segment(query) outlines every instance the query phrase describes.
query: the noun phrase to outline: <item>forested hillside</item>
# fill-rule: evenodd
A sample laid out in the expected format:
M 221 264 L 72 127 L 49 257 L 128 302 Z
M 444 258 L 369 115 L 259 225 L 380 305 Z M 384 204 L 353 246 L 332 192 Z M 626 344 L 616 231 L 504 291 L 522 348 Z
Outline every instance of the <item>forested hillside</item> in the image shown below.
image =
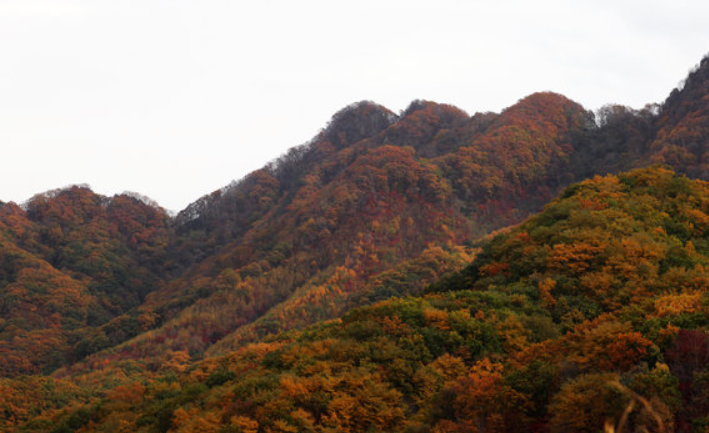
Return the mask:
M 633 401 L 626 430 L 686 431 L 703 426 L 707 403 L 702 396 L 704 328 L 706 184 L 676 174 L 708 179 L 703 155 L 709 139 L 709 59 L 705 59 L 664 102 L 637 110 L 611 104 L 594 113 L 561 95 L 549 92 L 531 94 L 501 113 L 468 113 L 449 105 L 417 100 L 399 114 L 366 100 L 342 109 L 316 137 L 231 185 L 206 195 L 173 218 L 152 201 L 132 193 L 105 198 L 80 185 L 40 194 L 23 204 L 0 203 L 0 428 L 10 431 L 423 431 L 598 431 L 606 418 L 616 421 Z M 650 165 L 662 165 L 617 176 L 593 177 Z M 560 194 L 561 198 L 517 227 Z M 574 405 L 587 415 L 572 417 Z
M 171 352 L 183 352 L 191 358 L 232 349 L 265 336 L 338 316 L 351 307 L 395 295 L 411 293 L 436 278 L 465 264 L 473 250 L 462 245 L 497 228 L 512 224 L 543 204 L 574 177 L 569 157 L 574 149 L 574 135 L 582 135 L 590 125 L 588 112 L 559 94 L 534 94 L 502 113 L 470 116 L 452 106 L 417 101 L 399 117 L 380 106 L 366 102 L 353 105 L 336 114 L 329 126 L 310 143 L 294 149 L 275 162 L 227 188 L 204 197 L 177 216 L 170 227 L 163 267 L 170 271 L 128 315 L 141 323 L 123 318 L 85 335 L 72 360 L 115 346 L 100 356 L 160 360 Z M 383 285 L 378 281 L 394 278 L 411 284 Z M 120 344 L 140 331 L 136 339 Z
M 0 343 L 0 376 L 13 376 L 20 374 L 48 373 L 61 366 L 139 334 L 150 326 L 138 310 L 146 295 L 163 283 L 172 265 L 166 251 L 172 232 L 167 214 L 160 208 L 128 195 L 106 198 L 95 194 L 82 186 L 34 196 L 23 209 L 11 203 L 0 208 Z
M 661 167 L 616 176 L 598 177 L 573 186 L 539 214 L 513 230 L 492 239 L 469 266 L 427 287 L 425 295 L 391 299 L 355 309 L 339 319 L 242 347 L 228 355 L 200 361 L 180 374 L 138 375 L 102 398 L 61 418 L 57 431 L 69 426 L 77 431 L 274 432 L 320 431 L 324 432 L 405 431 L 436 432 L 519 431 L 588 432 L 624 423 L 624 431 L 696 431 L 707 423 L 706 379 L 709 314 L 709 240 L 709 183 L 687 179 Z M 36 420 L 36 426 L 38 432 L 49 425 Z

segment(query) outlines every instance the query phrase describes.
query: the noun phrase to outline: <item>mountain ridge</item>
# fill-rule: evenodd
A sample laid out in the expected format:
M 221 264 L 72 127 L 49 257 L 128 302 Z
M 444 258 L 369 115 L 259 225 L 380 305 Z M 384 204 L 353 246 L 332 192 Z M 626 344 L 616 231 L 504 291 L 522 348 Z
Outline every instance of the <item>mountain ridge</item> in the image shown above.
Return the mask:
M 451 105 L 417 100 L 399 114 L 366 100 L 343 108 L 310 142 L 294 148 L 262 168 L 198 200 L 173 217 L 151 201 L 129 194 L 106 198 L 79 185 L 35 196 L 22 207 L 10 202 L 0 207 L 0 313 L 1 383 L 12 391 L 24 380 L 43 382 L 48 375 L 68 390 L 77 384 L 96 383 L 97 389 L 78 388 L 90 398 L 100 398 L 131 382 L 129 371 L 146 383 L 163 374 L 184 374 L 249 347 L 284 338 L 318 322 L 356 316 L 373 302 L 432 295 L 439 287 L 457 285 L 479 293 L 489 285 L 518 285 L 513 269 L 528 266 L 554 276 L 553 282 L 535 280 L 532 289 L 541 295 L 530 311 L 555 304 L 563 312 L 551 314 L 554 329 L 571 332 L 609 303 L 634 302 L 633 298 L 591 299 L 586 310 L 568 293 L 573 275 L 556 275 L 560 263 L 583 272 L 601 248 L 590 235 L 562 248 L 553 243 L 539 248 L 538 255 L 554 253 L 558 263 L 551 268 L 522 261 L 520 239 L 510 241 L 517 259 L 488 261 L 504 234 L 489 241 L 475 260 L 477 239 L 525 220 L 561 194 L 541 215 L 530 220 L 542 234 L 556 219 L 576 221 L 559 202 L 584 213 L 622 208 L 608 199 L 605 189 L 638 187 L 654 176 L 672 201 L 687 188 L 702 191 L 702 183 L 694 180 L 690 187 L 663 168 L 646 169 L 605 181 L 594 176 L 660 163 L 693 177 L 705 177 L 704 150 L 709 139 L 709 60 L 704 59 L 682 87 L 671 94 L 663 104 L 638 110 L 610 105 L 595 114 L 560 94 L 545 92 L 531 94 L 499 113 L 467 113 Z M 703 207 L 688 210 L 678 205 L 671 209 L 681 219 L 661 222 L 660 228 L 683 244 L 661 250 L 672 260 L 655 263 L 654 255 L 646 259 L 649 269 L 687 262 L 693 251 L 702 254 Z M 612 331 L 647 348 L 656 338 L 635 339 L 635 330 L 614 322 Z M 644 254 L 631 248 L 636 242 L 653 251 L 647 240 L 662 235 L 652 232 L 613 248 Z M 459 414 L 442 417 L 454 424 L 472 408 L 459 401 Z M 590 184 L 602 185 L 599 196 L 577 197 Z M 597 293 L 630 283 L 621 278 L 605 287 L 593 286 Z M 158 431 L 168 431 L 176 420 L 174 411 Z M 66 407 L 60 406 L 46 416 L 60 419 Z M 494 373 L 498 367 L 480 365 L 478 372 Z M 379 395 L 393 399 L 401 389 Z M 644 207 L 658 199 L 637 199 Z M 519 328 L 519 322 L 493 325 Z M 504 295 L 512 309 L 515 297 Z M 566 190 L 571 183 L 592 179 Z M 453 354 L 469 364 L 475 360 Z M 704 200 L 698 192 L 691 200 Z M 479 267 L 466 267 L 472 259 Z M 404 375 L 403 385 L 414 379 Z

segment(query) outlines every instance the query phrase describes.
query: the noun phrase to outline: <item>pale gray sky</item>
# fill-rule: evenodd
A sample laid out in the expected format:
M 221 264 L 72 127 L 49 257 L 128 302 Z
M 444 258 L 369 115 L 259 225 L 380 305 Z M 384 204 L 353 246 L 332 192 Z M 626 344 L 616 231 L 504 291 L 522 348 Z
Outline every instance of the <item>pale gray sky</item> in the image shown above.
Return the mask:
M 638 108 L 649 102 L 661 102 L 709 50 L 709 1 L 670 1 L 542 1 L 286 0 L 237 1 L 205 0 L 0 0 L 0 139 L 3 164 L 0 173 L 0 200 L 24 201 L 35 193 L 75 183 L 89 183 L 95 191 L 109 195 L 129 190 L 149 196 L 168 209 L 180 210 L 192 201 L 244 175 L 315 135 L 338 109 L 362 99 L 374 100 L 397 112 L 418 98 L 453 104 L 467 111 L 498 111 L 534 91 L 558 91 L 593 110 L 611 101 Z

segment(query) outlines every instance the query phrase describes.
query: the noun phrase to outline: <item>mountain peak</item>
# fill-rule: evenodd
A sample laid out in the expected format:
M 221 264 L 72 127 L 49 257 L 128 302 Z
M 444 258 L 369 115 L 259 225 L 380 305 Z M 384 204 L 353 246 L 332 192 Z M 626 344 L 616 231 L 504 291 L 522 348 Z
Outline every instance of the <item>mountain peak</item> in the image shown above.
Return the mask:
M 337 148 L 341 148 L 359 141 L 373 136 L 385 129 L 395 122 L 398 118 L 393 112 L 382 106 L 371 101 L 361 101 L 349 105 L 334 114 L 328 125 L 321 134 L 319 140 L 328 141 Z
M 563 95 L 554 92 L 546 91 L 533 93 L 521 99 L 515 104 L 503 110 L 502 115 L 513 112 L 523 112 L 536 115 L 542 114 L 547 115 L 553 112 L 559 112 L 571 110 L 575 112 L 585 112 L 586 110 L 579 104 Z

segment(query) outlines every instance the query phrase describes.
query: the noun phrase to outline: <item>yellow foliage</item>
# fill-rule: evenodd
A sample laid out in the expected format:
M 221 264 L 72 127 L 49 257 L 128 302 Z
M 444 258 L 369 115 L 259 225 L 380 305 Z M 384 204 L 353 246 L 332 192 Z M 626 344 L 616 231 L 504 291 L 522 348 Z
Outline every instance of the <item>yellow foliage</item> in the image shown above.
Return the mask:
M 179 408 L 174 413 L 173 423 L 175 433 L 218 433 L 221 427 L 221 423 L 220 416 L 214 412 L 204 412 L 196 408 L 190 409 L 189 411 Z
M 265 429 L 265 433 L 298 433 L 298 428 L 282 420 L 275 420 L 272 426 Z
M 464 362 L 461 358 L 453 356 L 449 354 L 444 354 L 432 362 L 430 365 L 435 371 L 443 377 L 444 381 L 451 381 L 463 376 L 466 372 L 467 368 Z
M 238 416 L 233 416 L 230 420 L 231 425 L 240 429 L 241 433 L 258 433 L 259 424 L 258 422 L 248 417 Z
M 175 428 L 179 429 L 188 422 L 190 418 L 190 414 L 183 408 L 179 408 L 174 411 L 172 420 L 172 424 Z
M 538 283 L 538 287 L 540 295 L 540 299 L 544 302 L 547 307 L 552 307 L 557 303 L 556 299 L 552 296 L 551 291 L 556 287 L 556 281 L 550 278 L 546 278 Z
M 693 293 L 688 293 L 684 293 L 661 296 L 656 299 L 654 304 L 657 316 L 662 317 L 687 313 L 694 313 L 700 310 L 702 305 L 702 293 L 697 292 Z
M 586 242 L 578 242 L 571 244 L 555 244 L 547 260 L 547 264 L 550 268 L 555 269 L 567 270 L 571 273 L 576 274 L 582 273 L 591 266 L 591 261 L 603 250 L 603 246 Z
M 280 385 L 285 395 L 291 398 L 296 398 L 303 395 L 307 394 L 309 391 L 303 382 L 303 379 L 290 375 L 283 375 L 280 380 Z
M 168 351 L 165 356 L 165 360 L 160 370 L 169 371 L 182 372 L 186 371 L 190 364 L 191 358 L 186 350 L 182 350 L 180 351 Z
M 423 309 L 423 314 L 427 325 L 431 325 L 439 329 L 444 330 L 450 330 L 450 324 L 447 312 L 440 310 L 431 308 Z
M 502 340 L 503 349 L 508 353 L 514 353 L 523 350 L 528 344 L 528 338 L 531 333 L 520 321 L 516 315 L 510 315 L 502 321 L 496 323 L 495 327 Z
M 294 423 L 298 425 L 298 432 L 311 431 L 315 431 L 315 427 L 316 423 L 315 418 L 310 413 L 303 409 L 297 409 L 291 413 L 291 417 Z

